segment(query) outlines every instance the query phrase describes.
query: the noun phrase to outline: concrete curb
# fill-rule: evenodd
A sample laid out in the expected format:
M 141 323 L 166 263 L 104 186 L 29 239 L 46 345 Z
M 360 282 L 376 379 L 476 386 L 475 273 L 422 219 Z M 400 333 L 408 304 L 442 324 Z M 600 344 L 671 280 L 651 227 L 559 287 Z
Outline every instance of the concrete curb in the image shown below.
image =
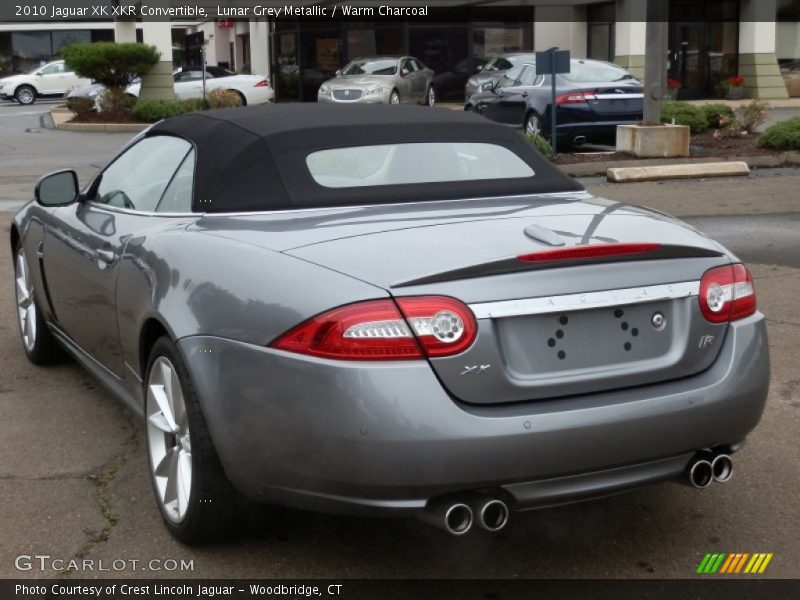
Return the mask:
M 143 131 L 149 126 L 148 124 L 128 123 L 107 124 L 97 123 L 55 123 L 56 129 L 64 131 L 81 132 L 102 132 L 106 133 L 117 132 L 139 132 Z
M 746 162 L 736 161 L 728 162 L 722 162 L 682 165 L 645 166 L 620 168 L 610 168 L 607 172 L 607 178 L 609 182 L 622 183 L 641 182 L 663 180 L 698 178 L 717 177 L 746 176 L 751 172 Z
M 800 152 L 787 152 L 775 155 L 765 155 L 726 157 L 685 158 L 665 159 L 639 159 L 602 161 L 556 165 L 563 171 L 569 175 L 575 177 L 605 176 L 610 168 L 647 167 L 669 165 L 699 165 L 711 163 L 744 162 L 750 169 L 759 168 L 774 168 L 792 166 L 800 166 Z
M 56 129 L 61 131 L 82 132 L 90 132 L 113 133 L 126 132 L 137 133 L 142 131 L 149 127 L 149 124 L 133 123 L 72 123 L 67 121 L 73 118 L 74 113 L 63 107 L 56 107 L 50 111 L 50 115 Z

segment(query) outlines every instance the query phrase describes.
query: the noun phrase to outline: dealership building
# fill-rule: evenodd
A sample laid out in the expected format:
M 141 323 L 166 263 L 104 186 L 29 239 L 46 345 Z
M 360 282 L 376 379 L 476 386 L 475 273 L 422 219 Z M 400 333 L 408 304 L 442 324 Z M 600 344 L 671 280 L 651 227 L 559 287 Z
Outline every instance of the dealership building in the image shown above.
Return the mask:
M 553 0 L 505 3 L 531 5 L 516 18 L 511 12 L 498 19 L 472 19 L 445 23 L 419 17 L 406 20 L 280 19 L 269 21 L 224 20 L 204 22 L 47 24 L 0 24 L 0 75 L 28 69 L 57 56 L 61 47 L 70 42 L 111 39 L 152 43 L 177 63 L 196 64 L 201 61 L 201 50 L 205 47 L 208 63 L 266 75 L 273 81 L 280 101 L 314 101 L 319 85 L 350 60 L 369 55 L 413 55 L 434 70 L 440 99 L 462 99 L 465 80 L 493 55 L 508 52 L 543 50 L 554 46 L 570 50 L 573 58 L 591 58 L 615 62 L 641 78 L 645 68 L 645 26 L 642 0 L 586 1 L 557 2 Z M 680 82 L 679 99 L 724 97 L 723 81 L 736 74 L 744 76 L 746 97 L 779 98 L 800 94 L 800 0 L 669 0 L 668 60 L 669 76 Z M 496 7 L 504 3 L 431 1 L 424 3 L 434 7 L 483 4 Z M 158 71 L 165 86 L 169 86 L 172 61 L 165 60 Z M 332 2 L 304 2 L 330 6 Z

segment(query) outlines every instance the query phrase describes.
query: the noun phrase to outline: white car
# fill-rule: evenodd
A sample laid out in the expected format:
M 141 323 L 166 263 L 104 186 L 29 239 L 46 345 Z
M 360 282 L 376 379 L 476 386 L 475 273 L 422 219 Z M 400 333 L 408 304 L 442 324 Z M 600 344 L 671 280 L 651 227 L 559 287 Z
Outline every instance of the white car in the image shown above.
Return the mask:
M 252 105 L 270 102 L 274 100 L 274 91 L 266 77 L 259 75 L 244 75 L 216 76 L 207 69 L 206 74 L 206 89 L 207 93 L 217 89 L 235 91 L 241 99 L 243 105 Z M 183 100 L 203 97 L 202 69 L 185 68 L 175 73 L 175 93 L 178 99 Z M 136 82 L 126 89 L 128 94 L 138 97 L 140 92 L 141 82 Z
M 49 63 L 26 74 L 15 75 L 0 79 L 0 99 L 7 100 L 15 100 L 21 104 L 26 105 L 32 104 L 40 97 L 62 97 L 74 89 L 89 85 L 92 81 L 80 77 L 68 69 L 63 60 Z

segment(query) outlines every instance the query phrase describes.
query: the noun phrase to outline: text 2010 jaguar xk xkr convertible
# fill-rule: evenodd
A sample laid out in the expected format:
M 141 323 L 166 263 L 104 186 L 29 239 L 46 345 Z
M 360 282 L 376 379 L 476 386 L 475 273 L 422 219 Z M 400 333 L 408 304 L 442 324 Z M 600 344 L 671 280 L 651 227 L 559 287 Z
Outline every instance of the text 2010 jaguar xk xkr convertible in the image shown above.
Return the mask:
M 284 105 L 192 114 L 163 121 L 135 139 L 81 192 L 74 172 L 64 171 L 39 180 L 34 201 L 18 212 L 11 230 L 19 318 L 25 352 L 36 363 L 48 362 L 64 348 L 146 420 L 148 465 L 158 505 L 169 530 L 184 542 L 219 537 L 233 530 L 239 497 L 326 511 L 386 515 L 419 515 L 458 535 L 477 524 L 491 531 L 505 527 L 509 512 L 568 502 L 673 478 L 700 487 L 731 478 L 731 457 L 761 418 L 769 381 L 768 341 L 749 272 L 736 257 L 705 235 L 661 213 L 593 197 L 535 152 L 518 133 L 473 114 L 408 107 Z

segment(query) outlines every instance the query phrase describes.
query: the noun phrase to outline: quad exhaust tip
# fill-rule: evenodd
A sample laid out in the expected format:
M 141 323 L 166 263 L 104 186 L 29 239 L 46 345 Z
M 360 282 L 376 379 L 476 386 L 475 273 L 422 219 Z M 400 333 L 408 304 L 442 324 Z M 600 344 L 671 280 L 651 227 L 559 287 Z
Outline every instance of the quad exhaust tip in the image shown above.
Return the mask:
M 498 532 L 505 528 L 509 520 L 510 511 L 507 504 L 502 500 L 476 493 L 471 493 L 461 497 L 440 499 L 430 502 L 424 512 L 419 515 L 420 519 L 453 535 L 460 536 L 469 532 L 475 524 L 489 532 Z
M 733 472 L 733 463 L 731 457 L 724 453 L 702 452 L 697 454 L 689 466 L 688 471 L 689 484 L 698 489 L 705 489 L 713 482 L 724 483 L 731 479 Z
M 713 478 L 715 482 L 723 483 L 728 481 L 731 479 L 733 472 L 733 465 L 731 457 L 726 454 L 719 454 L 712 460 L 712 466 Z

